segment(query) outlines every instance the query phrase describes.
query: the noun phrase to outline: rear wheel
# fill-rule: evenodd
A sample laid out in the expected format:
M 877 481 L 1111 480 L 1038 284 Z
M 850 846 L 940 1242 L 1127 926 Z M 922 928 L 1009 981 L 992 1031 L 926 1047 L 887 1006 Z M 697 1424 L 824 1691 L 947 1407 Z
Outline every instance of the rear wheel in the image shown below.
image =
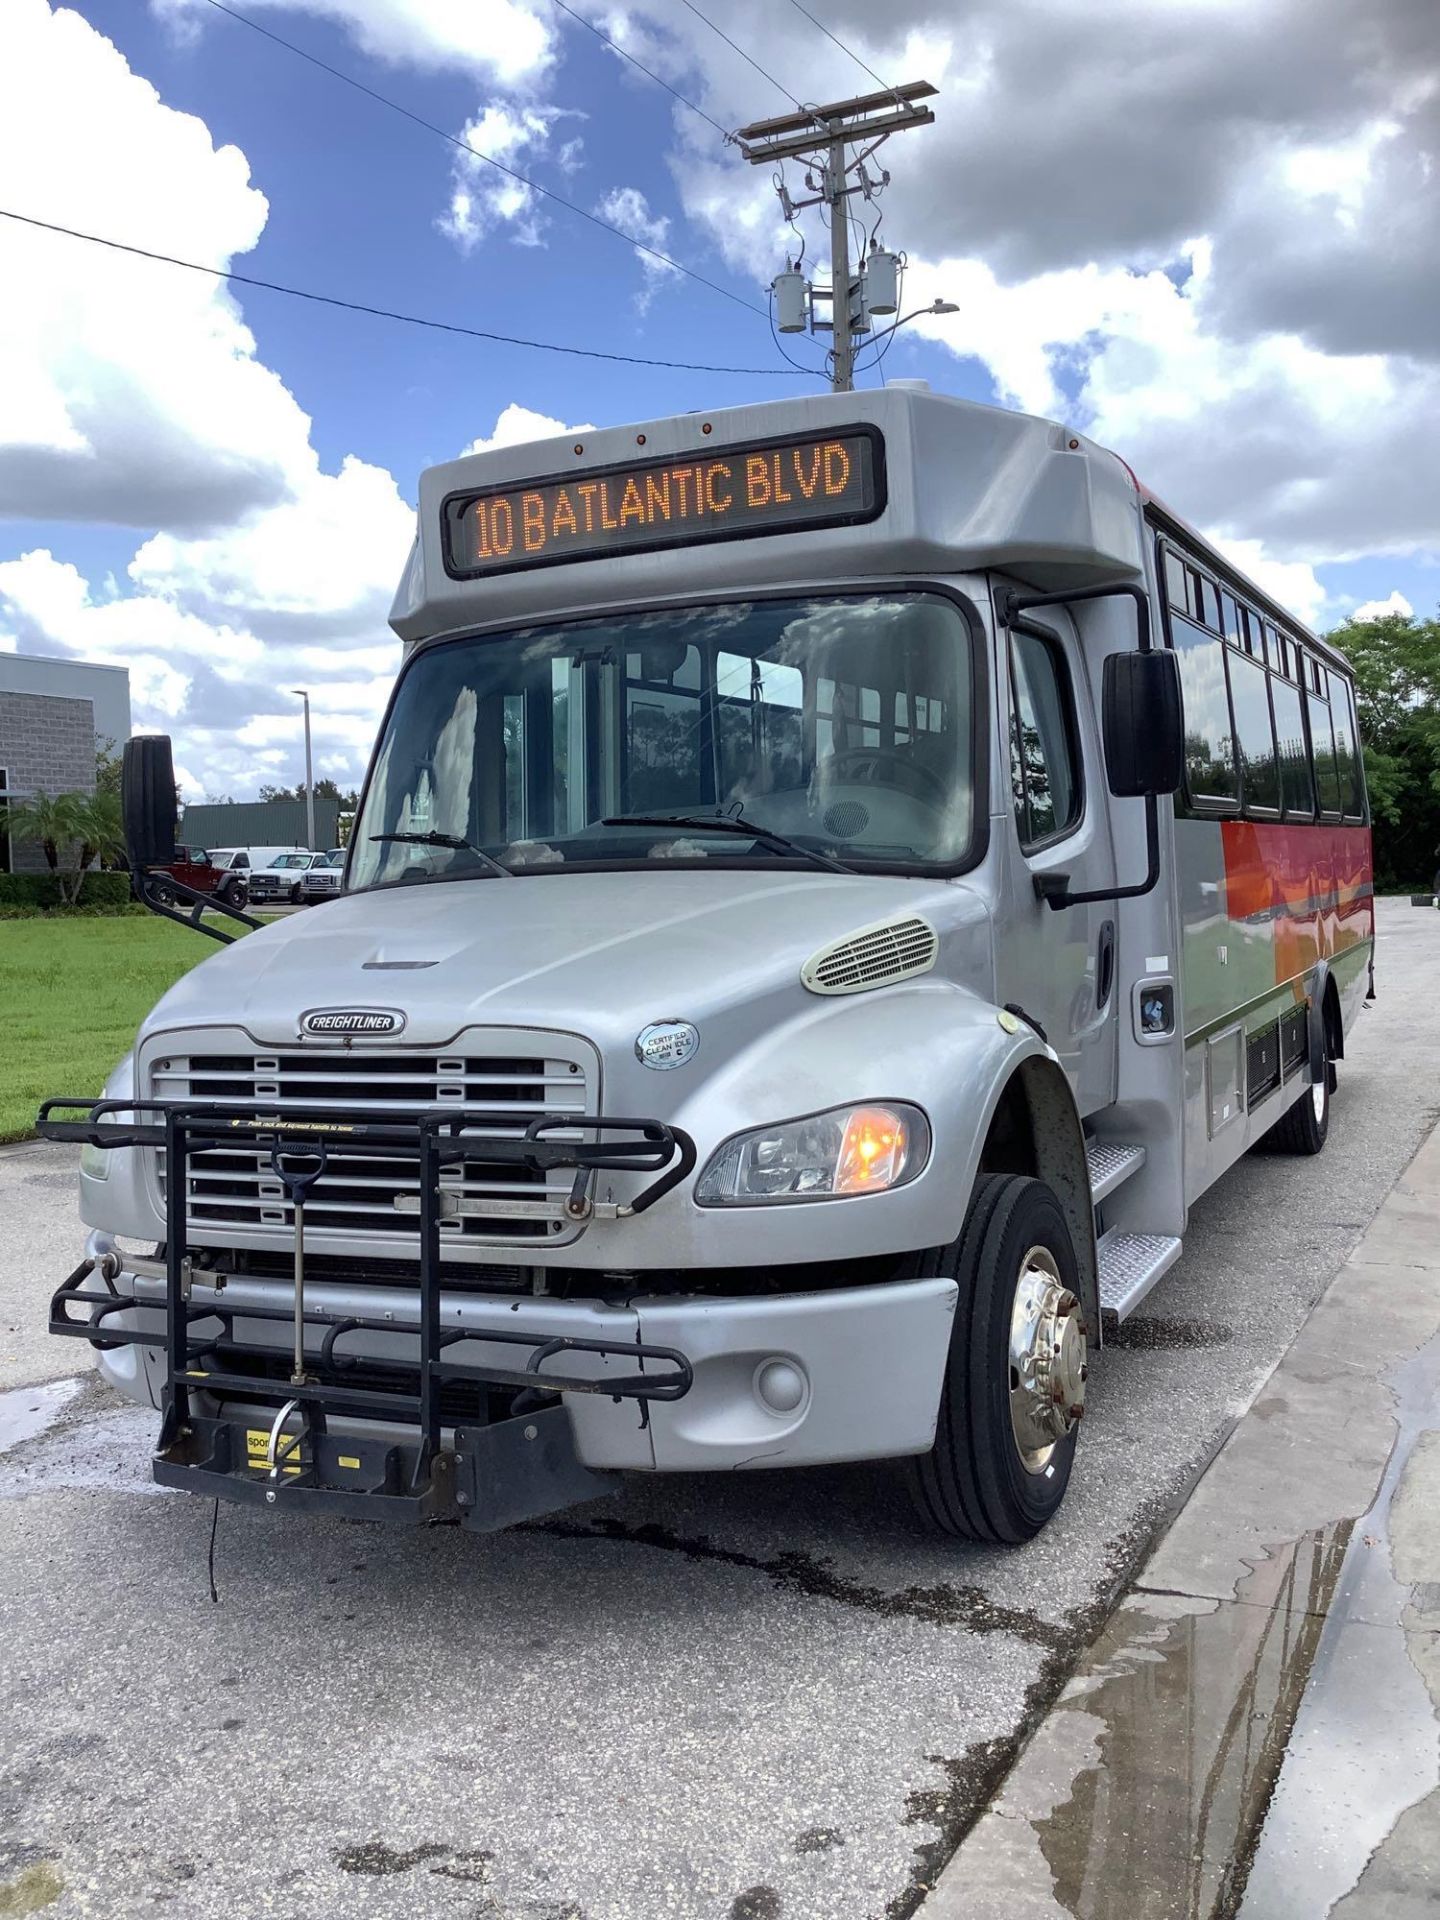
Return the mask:
M 1328 1019 L 1322 1019 L 1322 1056 L 1320 1076 L 1292 1106 L 1270 1132 L 1268 1138 L 1277 1150 L 1312 1157 L 1322 1150 L 1328 1137 L 1332 1085 L 1335 1077 Z
M 152 890 L 151 897 L 157 904 L 168 907 L 175 905 L 176 897 L 173 886 L 168 882 L 163 880 L 156 883 Z
M 960 1284 L 934 1447 L 909 1465 L 916 1502 L 925 1518 L 943 1533 L 1012 1545 L 1033 1538 L 1059 1508 L 1069 1482 L 1089 1365 L 1077 1264 L 1065 1216 L 1053 1192 L 1038 1179 L 989 1174 L 978 1181 L 963 1233 L 940 1263 Z

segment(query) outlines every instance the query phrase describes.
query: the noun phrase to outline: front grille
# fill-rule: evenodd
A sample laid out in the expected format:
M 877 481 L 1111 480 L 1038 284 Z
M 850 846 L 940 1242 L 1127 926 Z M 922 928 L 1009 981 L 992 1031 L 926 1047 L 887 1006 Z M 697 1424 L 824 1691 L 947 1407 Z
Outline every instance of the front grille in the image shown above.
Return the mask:
M 441 1200 L 481 1204 L 481 1208 L 440 1220 L 442 1242 L 452 1254 L 468 1243 L 559 1239 L 556 1220 L 574 1176 L 564 1168 L 548 1173 L 485 1160 L 484 1139 L 518 1136 L 537 1114 L 593 1112 L 583 1064 L 577 1059 L 542 1054 L 416 1053 L 357 1047 L 342 1051 L 301 1050 L 267 1053 L 172 1053 L 151 1064 L 152 1096 L 167 1101 L 244 1103 L 261 1115 L 314 1104 L 354 1120 L 404 1120 L 451 1106 L 515 1114 L 515 1124 L 465 1132 L 475 1143 L 474 1155 L 441 1169 Z M 418 1165 L 413 1158 L 380 1159 L 328 1146 L 329 1167 L 306 1204 L 306 1237 L 327 1230 L 418 1253 Z M 225 1228 L 293 1231 L 293 1212 L 271 1167 L 268 1147 L 237 1144 L 190 1155 L 187 1207 L 192 1235 L 203 1244 L 223 1243 Z M 157 1154 L 161 1198 L 167 1189 L 164 1154 Z

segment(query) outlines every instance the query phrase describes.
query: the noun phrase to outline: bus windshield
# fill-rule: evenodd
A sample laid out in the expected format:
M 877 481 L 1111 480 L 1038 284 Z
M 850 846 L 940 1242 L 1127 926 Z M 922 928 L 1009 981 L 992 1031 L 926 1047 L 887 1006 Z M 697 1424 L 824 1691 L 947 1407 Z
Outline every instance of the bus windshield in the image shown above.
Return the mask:
M 957 604 L 938 593 L 890 592 L 752 601 L 620 615 L 443 642 L 418 652 L 402 674 L 353 837 L 352 887 L 495 874 L 495 861 L 518 872 L 677 861 L 759 865 L 792 858 L 773 835 L 845 863 L 907 871 L 959 866 L 967 857 L 974 825 L 972 634 Z M 752 823 L 773 837 L 769 844 L 702 824 L 706 814 Z M 625 821 L 620 815 L 684 815 L 674 826 Z

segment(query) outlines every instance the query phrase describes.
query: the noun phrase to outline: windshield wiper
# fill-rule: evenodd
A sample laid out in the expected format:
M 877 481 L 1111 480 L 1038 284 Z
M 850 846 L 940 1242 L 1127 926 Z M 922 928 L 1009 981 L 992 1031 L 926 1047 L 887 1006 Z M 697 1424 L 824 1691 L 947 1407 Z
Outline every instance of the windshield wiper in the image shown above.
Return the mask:
M 373 842 L 395 842 L 441 848 L 454 851 L 465 850 L 474 854 L 486 868 L 503 877 L 518 877 L 512 871 L 482 849 L 461 837 L 433 831 L 422 832 L 409 831 L 373 834 L 368 837 Z
M 678 827 L 732 834 L 749 838 L 777 853 L 797 855 L 817 868 L 853 875 L 858 871 L 834 857 L 796 841 L 774 830 L 745 819 L 737 813 L 709 815 L 689 814 L 654 815 L 648 814 L 609 817 L 602 820 L 604 826 Z

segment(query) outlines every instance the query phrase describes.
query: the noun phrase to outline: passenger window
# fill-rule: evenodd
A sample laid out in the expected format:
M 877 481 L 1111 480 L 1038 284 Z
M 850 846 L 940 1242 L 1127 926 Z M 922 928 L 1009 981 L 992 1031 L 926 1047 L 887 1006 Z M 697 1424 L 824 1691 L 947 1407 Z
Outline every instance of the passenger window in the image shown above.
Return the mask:
M 1235 732 L 1241 760 L 1243 801 L 1247 811 L 1279 812 L 1281 796 L 1280 779 L 1264 666 L 1247 656 L 1231 650 L 1228 659 Z
M 1308 700 L 1309 719 L 1318 801 L 1322 815 L 1338 815 L 1341 811 L 1341 787 L 1331 723 L 1330 707 L 1327 702 L 1312 694 Z
M 1181 612 L 1187 612 L 1189 608 L 1187 589 L 1187 570 L 1178 555 L 1168 550 L 1165 555 L 1165 568 L 1167 596 L 1170 605 Z
M 1365 801 L 1362 760 L 1355 727 L 1353 688 L 1337 674 L 1331 674 L 1333 724 L 1343 810 L 1346 818 L 1363 821 L 1365 817 Z
M 1310 760 L 1305 736 L 1301 697 L 1297 689 L 1282 679 L 1272 678 L 1270 689 L 1272 699 L 1284 809 L 1287 818 L 1313 818 L 1314 802 Z
M 1032 633 L 1013 633 L 1010 646 L 1012 690 L 1011 762 L 1013 794 L 1022 847 L 1030 850 L 1067 832 L 1080 818 L 1081 799 L 1072 698 L 1067 671 L 1058 645 Z
M 1220 598 L 1221 616 L 1221 630 L 1225 638 L 1235 645 L 1246 645 L 1242 612 L 1234 598 L 1230 593 L 1222 591 Z
M 1219 594 L 1214 584 L 1207 578 L 1201 576 L 1200 583 L 1199 616 L 1205 625 L 1213 631 L 1222 631 Z
M 1186 785 L 1190 800 L 1233 805 L 1238 799 L 1238 783 L 1225 670 L 1225 649 L 1222 641 L 1184 620 L 1171 618 L 1172 644 L 1179 660 L 1184 718 Z

